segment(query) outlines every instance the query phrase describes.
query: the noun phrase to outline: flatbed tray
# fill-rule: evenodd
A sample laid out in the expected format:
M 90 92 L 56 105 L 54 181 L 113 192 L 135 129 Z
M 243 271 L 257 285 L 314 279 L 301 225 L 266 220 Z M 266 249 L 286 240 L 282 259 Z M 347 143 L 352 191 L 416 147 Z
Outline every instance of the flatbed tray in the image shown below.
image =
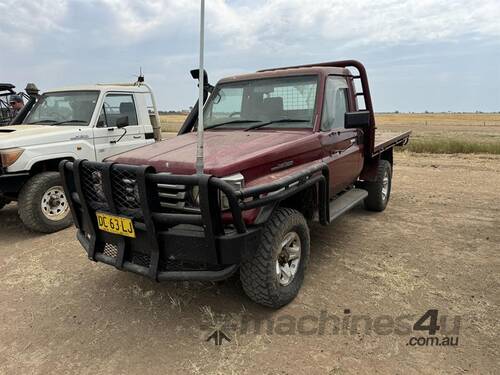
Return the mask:
M 376 132 L 375 137 L 373 153 L 373 156 L 377 155 L 386 150 L 392 147 L 397 146 L 405 145 L 408 141 L 411 131 L 407 131 L 403 133 L 393 132 Z

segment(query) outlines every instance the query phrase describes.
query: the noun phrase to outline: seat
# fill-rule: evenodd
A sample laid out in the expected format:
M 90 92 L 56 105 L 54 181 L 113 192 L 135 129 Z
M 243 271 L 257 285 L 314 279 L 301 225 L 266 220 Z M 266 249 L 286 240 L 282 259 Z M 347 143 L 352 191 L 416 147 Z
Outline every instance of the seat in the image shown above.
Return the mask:
M 282 118 L 284 114 L 283 101 L 283 97 L 269 97 L 264 99 L 262 103 L 262 113 L 264 117 L 268 120 L 273 120 Z
M 80 101 L 78 102 L 72 103 L 71 107 L 72 109 L 72 114 L 68 112 L 68 116 L 72 116 L 72 118 L 70 119 L 86 121 L 90 121 L 95 105 L 96 104 L 91 101 Z
M 137 121 L 135 112 L 135 108 L 134 103 L 130 102 L 122 102 L 123 103 L 120 103 L 119 111 L 120 109 L 120 114 L 122 117 L 127 116 L 128 120 L 129 125 L 136 125 Z

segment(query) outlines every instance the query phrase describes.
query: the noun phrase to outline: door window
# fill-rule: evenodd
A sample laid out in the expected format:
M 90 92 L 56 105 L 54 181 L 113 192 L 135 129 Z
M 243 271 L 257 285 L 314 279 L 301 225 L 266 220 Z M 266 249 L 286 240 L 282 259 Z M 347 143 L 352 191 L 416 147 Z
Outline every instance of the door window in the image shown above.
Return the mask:
M 125 122 L 129 125 L 138 125 L 137 114 L 132 94 L 108 94 L 105 98 L 101 110 L 97 126 L 102 127 L 116 127 L 117 122 L 121 123 Z
M 328 77 L 326 84 L 321 125 L 321 131 L 327 131 L 336 128 L 344 128 L 344 116 L 348 109 L 347 94 L 347 84 L 344 78 L 340 77 Z

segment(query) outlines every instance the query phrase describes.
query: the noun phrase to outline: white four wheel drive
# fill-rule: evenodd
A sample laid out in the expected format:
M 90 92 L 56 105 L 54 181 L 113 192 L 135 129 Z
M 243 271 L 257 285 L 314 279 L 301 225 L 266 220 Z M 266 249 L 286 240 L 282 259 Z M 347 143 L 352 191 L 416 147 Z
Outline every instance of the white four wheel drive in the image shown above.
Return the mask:
M 0 127 L 0 209 L 12 201 L 18 201 L 18 210 L 20 218 L 27 227 L 35 231 L 49 233 L 65 228 L 71 224 L 71 217 L 67 200 L 62 187 L 58 170 L 59 161 L 66 159 L 71 160 L 82 159 L 101 161 L 108 157 L 161 140 L 160 121 L 154 96 L 150 87 L 140 79 L 137 83 L 119 84 L 102 84 L 71 87 L 48 91 L 41 95 L 22 121 L 22 124 Z

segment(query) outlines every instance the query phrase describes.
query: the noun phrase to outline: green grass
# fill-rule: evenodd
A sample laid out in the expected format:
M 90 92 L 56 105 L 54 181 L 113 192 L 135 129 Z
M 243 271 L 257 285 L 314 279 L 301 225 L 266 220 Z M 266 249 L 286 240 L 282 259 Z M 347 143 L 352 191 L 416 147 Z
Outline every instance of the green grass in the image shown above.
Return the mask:
M 457 154 L 461 153 L 466 154 L 500 154 L 500 142 L 485 142 L 471 141 L 459 139 L 435 138 L 431 139 L 421 138 L 416 138 L 414 139 L 410 138 L 410 143 L 403 149 L 417 153 L 428 153 L 451 154 Z

